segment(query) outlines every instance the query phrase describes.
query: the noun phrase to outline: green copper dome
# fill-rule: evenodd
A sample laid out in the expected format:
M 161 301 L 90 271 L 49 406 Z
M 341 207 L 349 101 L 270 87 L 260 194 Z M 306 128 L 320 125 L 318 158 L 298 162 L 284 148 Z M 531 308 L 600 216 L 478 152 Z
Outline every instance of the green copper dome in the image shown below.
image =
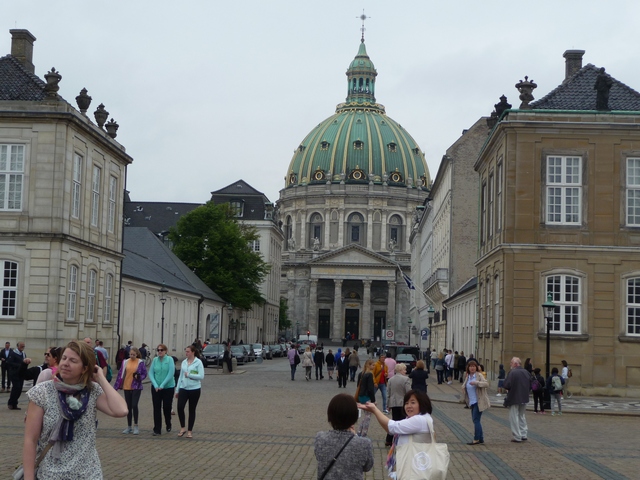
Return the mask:
M 317 125 L 305 138 L 296 150 L 290 163 L 286 179 L 286 187 L 317 183 L 335 182 L 356 183 L 387 183 L 388 185 L 426 187 L 430 185 L 430 177 L 423 153 L 409 133 L 398 123 L 386 115 L 384 106 L 375 102 L 375 80 L 377 72 L 366 51 L 365 45 L 362 41 L 358 53 L 347 70 L 348 88 L 346 102 L 338 105 L 335 114 Z

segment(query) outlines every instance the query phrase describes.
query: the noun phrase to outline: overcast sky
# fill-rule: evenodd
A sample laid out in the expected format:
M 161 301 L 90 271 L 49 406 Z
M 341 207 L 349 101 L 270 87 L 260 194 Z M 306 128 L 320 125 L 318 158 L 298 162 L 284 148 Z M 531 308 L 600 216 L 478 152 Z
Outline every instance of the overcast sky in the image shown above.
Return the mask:
M 317 123 L 332 115 L 337 104 L 346 100 L 346 69 L 359 49 L 361 12 L 366 9 L 366 48 L 377 69 L 376 96 L 390 116 L 411 134 L 425 153 L 432 177 L 436 175 L 441 157 L 462 132 L 483 115 L 488 115 L 503 93 L 515 107 L 520 104 L 514 84 L 527 75 L 539 85 L 533 96 L 541 98 L 564 79 L 564 50 L 586 49 L 584 62 L 606 67 L 608 74 L 640 91 L 640 52 L 638 37 L 639 1 L 541 0 L 534 2 L 495 1 L 371 0 L 352 1 L 262 0 L 229 1 L 207 0 L 136 0 L 103 2 L 86 1 L 0 0 L 0 56 L 10 52 L 10 28 L 27 28 L 37 39 L 34 48 L 35 73 L 42 78 L 53 65 L 62 75 L 59 94 L 75 106 L 75 97 L 84 86 L 93 98 L 91 113 L 101 102 L 120 125 L 117 139 L 135 160 L 128 170 L 128 188 L 134 201 L 206 202 L 214 191 L 241 178 L 276 202 L 294 150 Z

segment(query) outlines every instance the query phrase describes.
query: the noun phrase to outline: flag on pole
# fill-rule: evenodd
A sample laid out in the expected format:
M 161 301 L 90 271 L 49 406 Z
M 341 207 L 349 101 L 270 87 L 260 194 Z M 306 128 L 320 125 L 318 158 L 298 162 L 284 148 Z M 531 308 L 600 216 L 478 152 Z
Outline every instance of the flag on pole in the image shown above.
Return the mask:
M 410 290 L 416 290 L 416 288 L 413 282 L 410 277 L 403 272 L 402 271 L 402 275 L 405 282 L 407 286 Z

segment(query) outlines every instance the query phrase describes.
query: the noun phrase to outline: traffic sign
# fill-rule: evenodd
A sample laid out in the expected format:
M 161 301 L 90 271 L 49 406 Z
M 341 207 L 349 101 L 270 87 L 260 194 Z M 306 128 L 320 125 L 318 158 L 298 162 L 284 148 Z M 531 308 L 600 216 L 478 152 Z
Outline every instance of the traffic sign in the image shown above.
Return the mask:
M 387 341 L 392 340 L 394 340 L 394 331 L 392 330 L 385 330 L 385 338 Z

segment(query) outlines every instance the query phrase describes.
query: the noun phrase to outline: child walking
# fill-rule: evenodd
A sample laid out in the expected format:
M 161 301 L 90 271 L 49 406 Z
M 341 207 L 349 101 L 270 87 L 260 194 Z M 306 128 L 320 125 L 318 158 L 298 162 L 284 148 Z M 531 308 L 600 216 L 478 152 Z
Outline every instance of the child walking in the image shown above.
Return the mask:
M 558 415 L 562 415 L 561 406 L 562 391 L 564 383 L 563 379 L 558 373 L 558 368 L 554 367 L 552 370 L 552 374 L 547 380 L 546 384 L 551 396 L 551 404 L 552 416 L 557 414 L 553 411 L 553 400 L 557 401 L 558 411 Z
M 496 396 L 501 397 L 504 392 L 503 386 L 505 378 L 506 378 L 506 372 L 503 364 L 499 365 L 498 386 L 498 392 Z

